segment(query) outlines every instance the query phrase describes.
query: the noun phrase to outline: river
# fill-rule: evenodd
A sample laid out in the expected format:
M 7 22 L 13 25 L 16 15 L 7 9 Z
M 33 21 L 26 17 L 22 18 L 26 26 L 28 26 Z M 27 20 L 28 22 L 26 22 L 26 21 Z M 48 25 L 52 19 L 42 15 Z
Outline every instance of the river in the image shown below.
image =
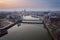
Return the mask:
M 28 24 L 22 23 L 21 26 L 17 27 L 19 26 L 16 25 L 8 30 L 8 34 L 2 37 L 0 37 L 0 40 L 52 40 L 46 29 L 44 28 L 43 24 Z

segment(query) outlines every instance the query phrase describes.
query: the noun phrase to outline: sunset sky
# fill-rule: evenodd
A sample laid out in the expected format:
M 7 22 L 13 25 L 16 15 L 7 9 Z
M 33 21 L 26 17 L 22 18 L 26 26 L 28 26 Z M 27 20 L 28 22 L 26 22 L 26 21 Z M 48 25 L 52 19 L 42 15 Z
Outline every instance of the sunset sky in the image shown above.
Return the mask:
M 37 10 L 41 11 L 48 10 L 60 10 L 60 0 L 0 0 L 0 10 L 20 10 L 24 9 L 29 10 Z

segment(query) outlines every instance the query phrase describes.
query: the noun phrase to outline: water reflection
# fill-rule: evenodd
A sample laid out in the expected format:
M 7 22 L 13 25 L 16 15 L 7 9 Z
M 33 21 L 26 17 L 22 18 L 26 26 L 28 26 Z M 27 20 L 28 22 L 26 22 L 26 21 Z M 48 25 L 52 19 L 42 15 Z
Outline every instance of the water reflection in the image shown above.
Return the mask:
M 8 34 L 0 38 L 0 40 L 51 40 L 50 36 L 49 35 L 45 29 L 44 28 L 42 24 L 25 24 L 21 23 L 23 24 L 19 27 L 16 26 L 18 25 L 16 25 L 8 30 Z
M 23 19 L 28 20 L 39 20 L 39 18 L 33 17 L 30 15 L 28 16 L 23 16 Z

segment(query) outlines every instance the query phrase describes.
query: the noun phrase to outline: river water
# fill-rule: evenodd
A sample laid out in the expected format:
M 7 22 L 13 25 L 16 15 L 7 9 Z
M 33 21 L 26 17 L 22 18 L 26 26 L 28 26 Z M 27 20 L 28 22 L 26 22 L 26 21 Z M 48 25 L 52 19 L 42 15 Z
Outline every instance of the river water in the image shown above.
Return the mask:
M 17 27 L 19 26 L 16 25 L 8 30 L 8 34 L 2 37 L 0 37 L 0 40 L 52 40 L 46 29 L 44 28 L 43 24 L 28 24 L 22 23 L 21 26 Z

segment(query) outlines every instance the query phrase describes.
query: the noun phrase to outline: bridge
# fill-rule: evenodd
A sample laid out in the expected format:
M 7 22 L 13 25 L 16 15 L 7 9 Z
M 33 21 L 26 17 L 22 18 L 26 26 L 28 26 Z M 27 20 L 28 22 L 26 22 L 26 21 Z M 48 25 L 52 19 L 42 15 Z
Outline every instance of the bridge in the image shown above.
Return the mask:
M 0 28 L 0 37 L 8 33 L 8 31 L 7 30 L 15 25 L 19 23 L 22 24 L 20 23 L 26 23 L 30 24 L 28 23 L 33 24 L 39 24 L 43 22 L 41 19 L 32 17 L 33 16 L 24 16 L 22 22 L 21 21 L 21 20 L 18 21 L 17 19 L 16 22 L 12 22 L 7 20 L 6 22 L 10 23 L 8 25 L 3 27 L 4 28 Z

